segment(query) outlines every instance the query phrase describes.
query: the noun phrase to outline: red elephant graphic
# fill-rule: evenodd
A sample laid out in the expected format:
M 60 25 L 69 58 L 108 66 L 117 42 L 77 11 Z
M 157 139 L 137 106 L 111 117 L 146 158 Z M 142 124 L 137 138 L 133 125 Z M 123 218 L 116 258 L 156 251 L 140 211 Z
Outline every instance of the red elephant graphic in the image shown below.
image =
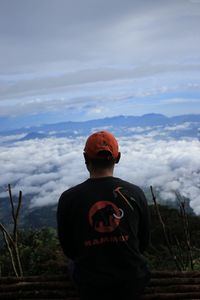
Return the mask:
M 89 222 L 92 227 L 94 230 L 102 233 L 105 232 L 111 232 L 115 230 L 119 225 L 120 221 L 124 215 L 124 213 L 122 209 L 117 207 L 115 204 L 109 201 L 100 201 L 98 202 L 97 202 L 90 208 L 89 213 Z

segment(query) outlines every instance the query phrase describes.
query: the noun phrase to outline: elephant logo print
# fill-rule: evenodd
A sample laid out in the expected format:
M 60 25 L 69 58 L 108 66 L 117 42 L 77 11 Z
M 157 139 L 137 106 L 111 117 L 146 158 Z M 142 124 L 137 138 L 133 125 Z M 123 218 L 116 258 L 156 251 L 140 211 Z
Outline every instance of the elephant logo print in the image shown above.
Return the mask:
M 109 201 L 100 201 L 98 202 L 97 202 L 90 208 L 89 213 L 89 222 L 92 227 L 95 231 L 103 233 L 107 232 L 111 232 L 115 230 L 119 225 L 121 219 L 123 218 L 124 214 L 123 209 L 119 208 L 113 203 Z

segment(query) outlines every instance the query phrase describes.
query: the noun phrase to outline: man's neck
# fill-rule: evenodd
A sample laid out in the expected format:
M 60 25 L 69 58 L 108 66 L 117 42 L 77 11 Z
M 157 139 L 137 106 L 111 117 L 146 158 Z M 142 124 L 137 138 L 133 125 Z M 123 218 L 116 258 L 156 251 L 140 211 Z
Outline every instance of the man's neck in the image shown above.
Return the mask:
M 113 175 L 113 170 L 97 170 L 94 172 L 90 172 L 90 178 L 97 178 L 108 177 L 112 177 Z

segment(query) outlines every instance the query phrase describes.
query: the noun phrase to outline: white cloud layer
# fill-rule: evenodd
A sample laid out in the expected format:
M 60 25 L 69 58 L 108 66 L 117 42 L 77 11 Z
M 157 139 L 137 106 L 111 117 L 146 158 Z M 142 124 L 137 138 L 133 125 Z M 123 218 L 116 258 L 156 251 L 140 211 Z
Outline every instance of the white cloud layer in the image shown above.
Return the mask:
M 82 153 L 85 141 L 85 137 L 73 139 L 60 139 L 52 138 L 41 140 L 24 141 L 15 143 L 11 146 L 0 146 L 0 160 L 4 162 L 1 166 L 0 173 L 0 185 L 1 191 L 10 182 L 14 187 L 14 192 L 17 193 L 20 188 L 24 195 L 33 194 L 31 202 L 31 206 L 41 206 L 56 203 L 61 193 L 66 189 L 88 178 L 88 174 L 86 170 Z M 119 140 L 122 156 L 120 163 L 116 166 L 115 175 L 147 189 L 151 185 L 158 189 L 162 198 L 174 201 L 174 191 L 179 190 L 182 195 L 190 198 L 192 207 L 196 214 L 200 214 L 200 162 L 199 158 L 200 148 L 200 144 L 197 139 L 189 140 L 158 140 L 150 135 L 144 136 L 140 135 L 132 137 L 121 137 Z M 6 191 L 0 193 L 0 197 L 7 196 Z

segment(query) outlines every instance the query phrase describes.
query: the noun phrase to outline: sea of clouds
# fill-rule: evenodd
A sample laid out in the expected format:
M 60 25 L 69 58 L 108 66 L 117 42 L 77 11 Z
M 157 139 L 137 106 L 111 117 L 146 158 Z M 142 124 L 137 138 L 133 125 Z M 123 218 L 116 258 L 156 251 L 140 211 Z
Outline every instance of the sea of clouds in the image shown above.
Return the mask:
M 0 197 L 7 197 L 6 187 L 9 182 L 13 187 L 13 192 L 17 194 L 19 190 L 23 190 L 23 196 L 32 195 L 30 205 L 33 207 L 46 205 L 56 203 L 61 193 L 65 190 L 87 179 L 88 175 L 82 154 L 86 137 L 71 138 L 48 138 L 40 140 L 19 141 L 0 145 L 0 161 L 2 162 L 0 170 Z M 120 137 L 118 138 L 122 155 L 120 163 L 115 167 L 115 175 L 138 185 L 145 189 L 152 185 L 159 193 L 159 197 L 165 200 L 175 201 L 175 191 L 179 191 L 181 195 L 190 198 L 190 205 L 196 214 L 200 214 L 200 162 L 199 158 L 200 148 L 200 143 L 198 139 L 186 139 L 176 140 L 171 138 L 164 140 L 156 139 L 154 134 L 144 135 L 141 134 L 130 137 Z

